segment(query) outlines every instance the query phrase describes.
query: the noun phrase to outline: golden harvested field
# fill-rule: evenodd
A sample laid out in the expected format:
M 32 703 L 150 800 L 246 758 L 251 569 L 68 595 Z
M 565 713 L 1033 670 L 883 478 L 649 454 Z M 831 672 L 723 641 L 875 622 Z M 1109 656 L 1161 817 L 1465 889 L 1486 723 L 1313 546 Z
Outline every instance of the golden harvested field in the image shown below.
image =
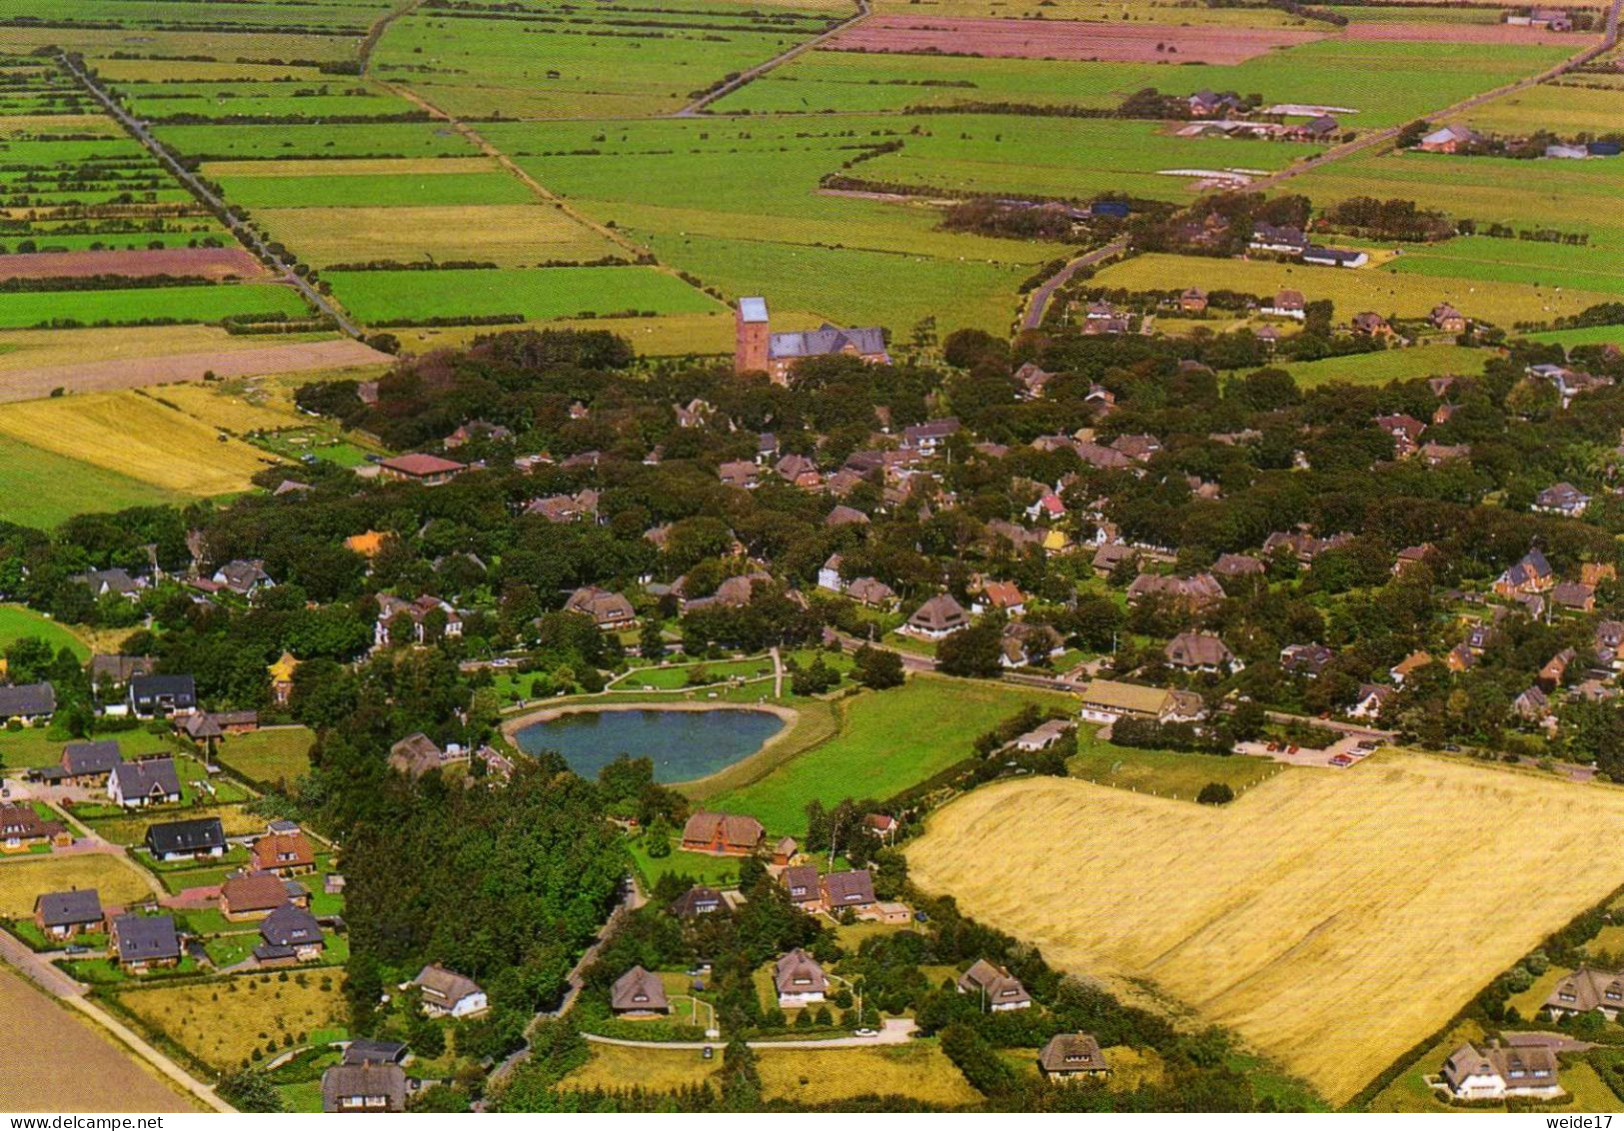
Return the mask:
M 6 1069 L 0 1080 L 0 1109 L 12 1112 L 194 1112 L 198 1106 L 163 1081 L 157 1074 L 90 1021 L 49 998 L 11 971 L 0 967 L 0 1062 Z
M 257 1049 L 274 1040 L 280 1045 L 285 1034 L 292 1034 L 297 1042 L 316 1030 L 342 1028 L 347 1008 L 340 988 L 341 972 L 325 969 L 290 973 L 288 982 L 278 981 L 276 975 L 240 975 L 224 980 L 178 986 L 133 989 L 119 993 L 119 1003 L 149 1027 L 163 1033 L 204 1062 L 222 1071 L 234 1070 Z
M 1060 968 L 1117 982 L 1143 978 L 1205 1019 L 1228 1026 L 1340 1103 L 1553 931 L 1624 883 L 1624 863 L 1595 848 L 1624 836 L 1624 793 L 1408 754 L 1377 757 L 1349 772 L 1307 772 L 1278 775 L 1224 809 L 1211 809 L 1054 778 L 993 785 L 954 802 L 931 819 L 927 836 L 908 849 L 912 877 L 928 890 L 953 894 L 967 913 L 1039 945 Z
M 40 856 L 0 861 L 0 917 L 19 918 L 32 916 L 35 898 L 41 893 L 79 888 L 96 888 L 104 905 L 123 904 L 152 894 L 153 888 L 135 866 L 107 855 L 88 855 Z
M 282 388 L 273 382 L 231 381 L 229 390 L 220 384 L 198 384 L 165 386 L 136 392 L 138 396 L 144 395 L 178 407 L 182 412 L 212 427 L 240 434 L 255 430 L 270 430 L 307 426 L 309 422 L 281 403 Z
M 1319 268 L 1260 260 L 1209 260 L 1158 253 L 1136 257 L 1100 270 L 1093 284 L 1139 290 L 1209 286 L 1268 296 L 1284 288 L 1300 289 L 1308 301 L 1331 299 L 1337 320 L 1344 322 L 1365 309 L 1402 317 L 1424 317 L 1439 301 L 1449 301 L 1470 316 L 1508 327 L 1517 322 L 1575 314 L 1591 305 L 1612 301 L 1617 297 L 1600 292 L 1492 281 L 1390 273 L 1376 268 L 1350 269 Z
M 44 133 L 61 133 L 84 137 L 113 137 L 122 136 L 120 130 L 110 119 L 100 115 L 72 115 L 50 116 L 19 115 L 0 118 L 0 138 L 5 138 Z
M 217 353 L 265 348 L 264 338 L 229 334 L 218 326 L 192 325 L 173 326 L 93 328 L 66 330 L 0 330 L 0 390 L 6 385 L 4 374 L 20 370 L 194 353 Z M 277 335 L 274 344 L 296 343 L 322 339 L 332 339 L 332 335 Z
M 426 259 L 491 261 L 502 267 L 530 266 L 547 261 L 590 261 L 621 252 L 621 248 L 554 208 L 539 203 L 509 205 L 364 207 L 320 207 L 256 210 L 256 216 L 275 238 L 300 249 L 302 256 L 317 267 L 382 260 L 412 262 Z
M 866 1048 L 756 1050 L 765 1099 L 794 1099 L 809 1103 L 837 1101 L 871 1093 L 903 1095 L 942 1106 L 958 1106 L 977 1103 L 982 1096 L 970 1086 L 934 1040 L 921 1040 L 906 1045 Z M 580 1088 L 640 1086 L 657 1091 L 704 1081 L 720 1068 L 719 1060 L 704 1061 L 697 1050 L 662 1050 L 593 1044 L 589 1061 L 566 1079 L 566 1084 Z
M 0 433 L 32 445 L 164 488 L 200 496 L 222 495 L 251 488 L 250 475 L 276 461 L 242 441 L 226 438 L 204 423 L 138 393 L 126 392 L 37 400 L 9 406 L 0 415 Z

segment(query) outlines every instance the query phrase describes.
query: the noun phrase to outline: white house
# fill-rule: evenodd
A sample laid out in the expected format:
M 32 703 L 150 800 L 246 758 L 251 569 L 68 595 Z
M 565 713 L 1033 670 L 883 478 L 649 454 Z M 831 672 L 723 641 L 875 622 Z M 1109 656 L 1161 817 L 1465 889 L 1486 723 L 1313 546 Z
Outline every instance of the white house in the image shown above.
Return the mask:
M 1553 1050 L 1545 1043 L 1519 1043 L 1504 1047 L 1497 1041 L 1491 1041 L 1486 1049 L 1479 1049 L 1468 1043 L 1456 1050 L 1444 1063 L 1437 1085 L 1459 1100 L 1474 1101 L 1492 1101 L 1512 1097 L 1552 1099 L 1565 1094 L 1558 1081 L 1558 1064 Z
M 825 1001 L 827 979 L 819 964 L 803 949 L 797 948 L 777 959 L 775 966 L 775 984 L 780 1008 L 800 1008 Z
M 486 992 L 472 980 L 435 963 L 424 967 L 410 985 L 418 986 L 421 994 L 423 1012 L 430 1017 L 449 1016 L 455 1018 L 472 1017 L 483 1013 L 489 1008 Z
M 845 586 L 840 573 L 842 560 L 840 554 L 836 553 L 830 556 L 818 571 L 817 584 L 819 588 L 836 593 L 844 592 Z

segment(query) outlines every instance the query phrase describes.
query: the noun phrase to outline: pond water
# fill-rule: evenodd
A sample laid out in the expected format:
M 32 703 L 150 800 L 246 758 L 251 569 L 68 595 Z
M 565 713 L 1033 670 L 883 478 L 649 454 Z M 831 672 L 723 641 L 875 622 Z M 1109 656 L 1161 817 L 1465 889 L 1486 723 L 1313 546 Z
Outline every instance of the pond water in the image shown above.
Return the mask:
M 648 709 L 640 710 L 571 713 L 522 728 L 515 734 L 519 749 L 532 754 L 546 750 L 558 751 L 574 771 L 585 778 L 595 778 L 600 769 L 620 755 L 652 758 L 656 782 L 669 784 L 694 780 L 716 772 L 754 753 L 786 724 L 771 712 L 751 710 L 680 711 Z

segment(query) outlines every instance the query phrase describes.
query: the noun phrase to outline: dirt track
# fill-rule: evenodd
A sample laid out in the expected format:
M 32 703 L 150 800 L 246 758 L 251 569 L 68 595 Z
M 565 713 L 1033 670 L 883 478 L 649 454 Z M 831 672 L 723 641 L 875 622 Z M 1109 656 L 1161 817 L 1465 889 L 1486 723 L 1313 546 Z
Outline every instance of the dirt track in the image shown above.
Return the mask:
M 1317 31 L 1154 25 L 1119 26 L 1100 22 L 884 16 L 872 18 L 837 35 L 827 49 L 864 50 L 870 52 L 968 54 L 993 57 L 1102 61 L 1237 64 L 1279 47 L 1294 46 L 1326 37 Z
M 0 403 L 47 398 L 56 387 L 72 393 L 105 392 L 172 382 L 201 380 L 208 371 L 223 378 L 290 373 L 387 363 L 393 358 L 351 339 L 337 339 L 329 341 L 286 344 L 234 351 L 190 353 L 42 367 L 0 373 Z
M 267 274 L 265 267 L 252 255 L 242 248 L 172 248 L 134 251 L 94 251 L 15 254 L 0 256 L 0 279 L 23 278 L 77 278 L 97 276 L 141 277 L 162 275 L 175 276 L 194 276 L 217 280 L 229 277 L 258 278 Z

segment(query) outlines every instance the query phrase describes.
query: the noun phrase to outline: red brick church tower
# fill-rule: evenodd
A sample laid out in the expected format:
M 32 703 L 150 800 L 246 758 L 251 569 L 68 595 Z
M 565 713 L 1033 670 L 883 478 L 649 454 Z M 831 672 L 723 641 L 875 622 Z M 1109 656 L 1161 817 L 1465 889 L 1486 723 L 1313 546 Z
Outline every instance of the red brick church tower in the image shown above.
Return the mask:
M 767 372 L 769 368 L 769 351 L 770 335 L 769 316 L 766 300 L 760 297 L 746 297 L 739 300 L 736 313 L 736 337 L 735 372 L 741 374 L 749 372 Z

